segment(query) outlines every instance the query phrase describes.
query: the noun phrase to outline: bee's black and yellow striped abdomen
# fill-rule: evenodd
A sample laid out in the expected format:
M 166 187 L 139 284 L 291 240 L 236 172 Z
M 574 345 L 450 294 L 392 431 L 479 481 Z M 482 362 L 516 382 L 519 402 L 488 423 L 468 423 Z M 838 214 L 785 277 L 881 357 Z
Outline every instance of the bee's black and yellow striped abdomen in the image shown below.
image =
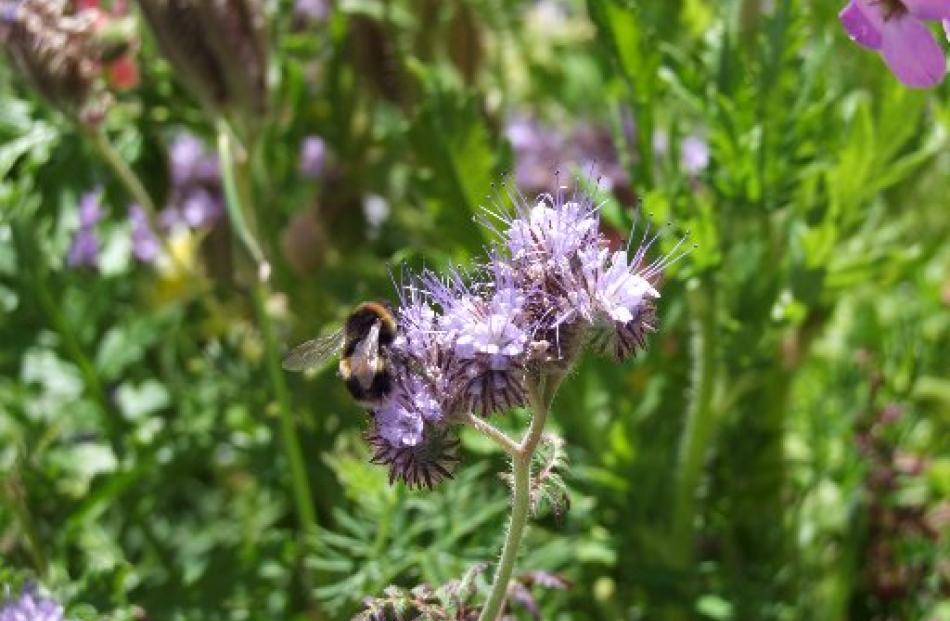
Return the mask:
M 348 317 L 345 326 L 345 335 L 342 355 L 339 365 L 339 372 L 349 391 L 358 402 L 371 407 L 379 404 L 391 390 L 393 381 L 388 350 L 395 338 L 397 330 L 397 323 L 389 305 L 383 302 L 363 302 Z M 370 383 L 365 381 L 365 360 L 356 360 L 357 351 L 377 323 L 379 324 L 378 345 L 378 354 Z M 354 372 L 354 368 L 364 370 L 363 382 L 360 381 L 359 372 Z

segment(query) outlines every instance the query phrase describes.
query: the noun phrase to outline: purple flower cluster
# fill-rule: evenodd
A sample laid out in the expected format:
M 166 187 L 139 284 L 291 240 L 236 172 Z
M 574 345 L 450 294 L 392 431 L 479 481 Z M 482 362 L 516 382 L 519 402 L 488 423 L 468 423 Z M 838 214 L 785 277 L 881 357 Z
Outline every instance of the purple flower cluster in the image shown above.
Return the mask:
M 304 24 L 316 24 L 325 22 L 329 17 L 331 9 L 330 0 L 295 0 L 293 9 L 295 19 Z
M 396 312 L 399 330 L 389 353 L 396 381 L 386 401 L 371 412 L 372 426 L 367 436 L 375 452 L 372 461 L 389 466 L 391 480 L 399 479 L 411 486 L 431 486 L 449 476 L 456 460 L 456 442 L 449 427 L 470 413 L 485 417 L 526 403 L 529 388 L 545 376 L 564 374 L 585 346 L 591 345 L 622 360 L 645 346 L 645 337 L 655 326 L 654 301 L 660 296 L 657 286 L 662 269 L 676 258 L 670 254 L 649 264 L 644 257 L 656 238 L 645 233 L 636 249 L 610 251 L 607 237 L 601 232 L 598 207 L 590 195 L 577 192 L 568 198 L 561 187 L 555 195 L 543 194 L 533 202 L 513 196 L 514 210 L 490 210 L 485 222 L 501 239 L 483 264 L 467 277 L 456 269 L 443 276 L 429 270 L 410 278 L 400 289 L 400 304 Z
M 535 118 L 524 116 L 515 116 L 508 122 L 505 132 L 514 150 L 516 163 L 514 174 L 516 184 L 523 191 L 530 194 L 540 193 L 551 186 L 552 172 L 565 161 L 574 161 L 583 173 L 595 167 L 600 172 L 602 183 L 607 191 L 616 191 L 629 186 L 629 176 L 621 164 L 610 131 L 605 127 L 588 123 L 580 123 L 567 132 L 545 124 Z
M 144 263 L 153 263 L 161 253 L 161 243 L 156 233 L 152 228 L 145 210 L 139 204 L 132 204 L 129 209 L 129 220 L 131 229 L 132 251 L 135 258 Z
M 0 606 L 0 621 L 64 621 L 64 608 L 54 600 L 39 595 L 34 587 L 26 587 L 18 598 L 12 599 Z
M 208 153 L 203 142 L 192 134 L 182 133 L 175 137 L 169 149 L 169 158 L 171 189 L 168 204 L 160 215 L 162 225 L 168 232 L 178 227 L 188 227 L 194 229 L 206 229 L 212 227 L 222 215 L 224 211 L 218 160 L 216 156 Z
M 70 267 L 77 268 L 82 267 L 95 268 L 98 264 L 100 244 L 95 228 L 103 216 L 101 205 L 101 190 L 96 190 L 84 194 L 79 200 L 79 226 L 73 236 L 67 255 L 67 263 Z
M 208 231 L 221 219 L 225 211 L 218 160 L 216 156 L 208 151 L 200 139 L 188 133 L 181 133 L 174 138 L 169 148 L 169 174 L 171 187 L 167 204 L 158 215 L 159 232 L 153 228 L 145 211 L 140 205 L 132 205 L 129 210 L 133 255 L 142 263 L 154 263 L 162 253 L 162 245 L 159 235 L 170 235 L 189 230 Z

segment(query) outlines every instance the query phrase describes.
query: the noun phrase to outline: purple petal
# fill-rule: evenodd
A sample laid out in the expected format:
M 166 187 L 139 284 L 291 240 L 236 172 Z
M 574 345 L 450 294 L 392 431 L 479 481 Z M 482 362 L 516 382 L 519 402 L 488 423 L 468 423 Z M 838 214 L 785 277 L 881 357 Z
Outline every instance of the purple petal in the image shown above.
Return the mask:
M 296 0 L 294 7 L 294 12 L 295 16 L 302 20 L 314 22 L 323 22 L 328 18 L 330 11 L 330 7 L 327 0 Z
M 946 63 L 942 50 L 926 26 L 914 17 L 906 15 L 888 22 L 883 32 L 882 54 L 889 68 L 902 83 L 913 88 L 925 88 L 935 86 L 942 81 L 946 68 Z
M 101 220 L 103 215 L 100 203 L 101 193 L 101 189 L 98 189 L 84 194 L 80 197 L 79 204 L 79 219 L 80 227 L 85 228 L 91 228 Z
M 839 18 L 850 38 L 861 46 L 874 50 L 880 49 L 882 42 L 882 36 L 878 17 L 874 10 L 863 6 L 858 0 L 852 0 L 839 14 Z
M 326 165 L 327 155 L 327 147 L 325 141 L 317 135 L 312 135 L 304 138 L 301 143 L 299 157 L 299 169 L 302 175 L 311 178 L 319 178 L 322 174 Z
M 942 21 L 943 25 L 943 26 L 947 40 L 950 42 L 950 19 L 946 19 Z
M 67 255 L 67 264 L 71 267 L 94 267 L 98 264 L 99 250 L 99 242 L 96 234 L 92 231 L 84 229 L 79 229 L 74 236 Z
M 700 172 L 708 166 L 710 159 L 708 144 L 700 136 L 689 136 L 683 140 L 681 158 L 683 167 L 688 173 L 693 174 Z
M 902 0 L 903 5 L 907 8 L 911 15 L 923 20 L 933 20 L 946 19 L 950 18 L 950 0 Z

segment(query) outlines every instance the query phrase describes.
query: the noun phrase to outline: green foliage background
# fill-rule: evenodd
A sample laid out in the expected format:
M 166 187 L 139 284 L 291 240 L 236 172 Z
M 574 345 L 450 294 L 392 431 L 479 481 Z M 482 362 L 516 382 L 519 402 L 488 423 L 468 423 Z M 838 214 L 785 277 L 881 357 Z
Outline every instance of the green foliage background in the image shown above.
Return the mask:
M 689 231 L 699 247 L 666 273 L 659 308 L 661 326 L 645 354 L 622 366 L 591 357 L 578 366 L 555 401 L 552 425 L 566 440 L 570 512 L 532 523 L 518 569 L 558 572 L 574 583 L 568 591 L 539 593 L 543 619 L 950 619 L 947 513 L 950 494 L 950 215 L 950 102 L 947 84 L 926 93 L 904 89 L 875 58 L 850 42 L 836 21 L 837 3 L 687 0 L 567 2 L 556 20 L 529 1 L 348 0 L 337 4 L 328 22 L 299 28 L 288 2 L 271 2 L 273 106 L 252 171 L 261 235 L 276 272 L 269 307 L 284 345 L 303 340 L 337 322 L 357 300 L 392 297 L 391 266 L 469 262 L 490 238 L 472 222 L 492 184 L 515 164 L 503 127 L 510 114 L 530 114 L 566 133 L 582 121 L 608 127 L 632 182 L 616 196 L 640 196 L 655 223 Z M 366 418 L 331 371 L 288 379 L 319 528 L 306 534 L 295 516 L 280 423 L 250 294 L 251 271 L 237 246 L 229 248 L 236 267 L 202 296 L 179 274 L 158 271 L 129 259 L 125 191 L 71 126 L 35 98 L 4 64 L 0 69 L 0 554 L 3 581 L 39 580 L 58 595 L 77 619 L 346 619 L 388 584 L 445 583 L 478 561 L 495 561 L 506 521 L 505 460 L 479 436 L 463 435 L 463 462 L 455 479 L 428 493 L 388 486 L 383 469 L 369 465 L 360 436 Z M 120 96 L 105 129 L 160 203 L 168 186 L 167 145 L 184 128 L 214 143 L 212 126 L 143 33 L 140 87 Z M 77 196 L 98 184 L 105 192 L 104 257 L 100 272 L 68 269 L 64 258 L 77 218 Z M 877 440 L 921 461 L 882 494 L 872 485 L 877 466 L 858 445 L 866 429 Z M 331 147 L 334 174 L 319 181 L 303 179 L 297 169 L 297 145 L 308 134 L 320 134 Z M 292 269 L 281 235 L 304 215 L 317 225 L 303 271 Z M 679 138 L 698 132 L 710 142 L 711 165 L 697 177 L 681 169 Z M 924 515 L 931 532 L 895 526 L 885 535 L 869 526 L 883 508 Z M 386 197 L 392 213 L 376 235 L 369 235 L 359 203 L 369 193 Z M 633 205 L 606 195 L 605 220 L 624 232 L 632 221 Z M 893 424 L 871 424 L 893 403 L 903 413 Z M 880 562 L 896 577 L 897 591 L 881 589 Z M 498 421 L 511 430 L 525 425 L 524 412 Z M 884 562 L 872 553 L 882 536 L 892 545 Z M 655 153 L 654 132 L 667 133 L 670 149 Z M 633 141 L 623 130 L 627 117 L 636 123 Z

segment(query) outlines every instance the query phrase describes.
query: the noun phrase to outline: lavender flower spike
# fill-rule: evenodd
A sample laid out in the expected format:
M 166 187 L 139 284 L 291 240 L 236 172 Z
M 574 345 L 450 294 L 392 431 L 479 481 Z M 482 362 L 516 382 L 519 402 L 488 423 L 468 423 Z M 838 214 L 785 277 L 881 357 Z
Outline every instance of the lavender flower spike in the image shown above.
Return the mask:
M 18 598 L 10 600 L 0 607 L 0 621 L 64 621 L 64 609 L 60 604 L 49 598 L 39 595 L 34 587 L 30 586 L 25 588 Z

